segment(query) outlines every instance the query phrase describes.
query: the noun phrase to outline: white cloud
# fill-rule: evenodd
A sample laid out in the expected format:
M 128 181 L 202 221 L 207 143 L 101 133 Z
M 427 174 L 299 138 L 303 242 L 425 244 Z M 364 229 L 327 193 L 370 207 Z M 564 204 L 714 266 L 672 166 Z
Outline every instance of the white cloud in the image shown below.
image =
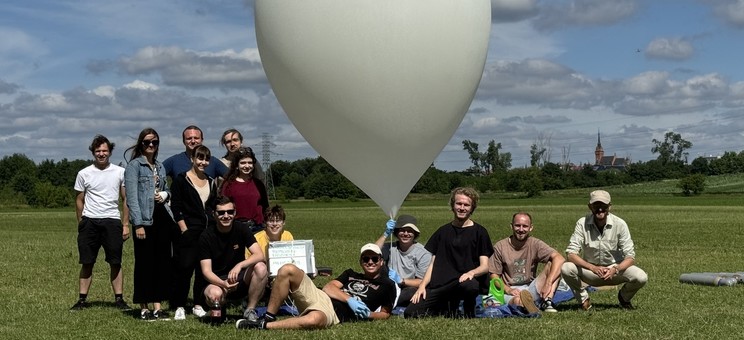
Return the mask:
M 647 57 L 653 59 L 662 59 L 676 61 L 681 61 L 689 59 L 694 53 L 694 48 L 690 41 L 679 37 L 675 38 L 659 38 L 655 39 L 648 44 L 644 52 Z
M 705 2 L 712 4 L 713 8 L 714 14 L 730 25 L 739 28 L 744 28 L 744 0 L 702 0 Z

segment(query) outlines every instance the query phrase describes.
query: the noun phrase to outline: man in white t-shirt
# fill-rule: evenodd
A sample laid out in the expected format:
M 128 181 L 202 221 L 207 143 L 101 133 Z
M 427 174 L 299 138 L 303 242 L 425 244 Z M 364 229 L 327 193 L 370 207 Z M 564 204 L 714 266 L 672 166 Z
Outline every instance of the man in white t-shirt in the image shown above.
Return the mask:
M 77 239 L 81 268 L 79 276 L 79 299 L 70 310 L 80 310 L 88 307 L 87 298 L 88 292 L 92 282 L 92 272 L 100 247 L 104 248 L 106 262 L 110 264 L 110 279 L 115 298 L 116 307 L 123 310 L 131 309 L 123 299 L 123 282 L 121 266 L 123 243 L 130 236 L 129 225 L 129 212 L 126 204 L 121 204 L 123 217 L 119 214 L 119 197 L 122 202 L 126 202 L 124 183 L 124 168 L 110 163 L 110 157 L 115 145 L 104 136 L 96 135 L 89 148 L 94 158 L 93 164 L 79 171 L 77 175 L 74 187 L 76 194 L 76 215 L 78 223 L 78 235 Z

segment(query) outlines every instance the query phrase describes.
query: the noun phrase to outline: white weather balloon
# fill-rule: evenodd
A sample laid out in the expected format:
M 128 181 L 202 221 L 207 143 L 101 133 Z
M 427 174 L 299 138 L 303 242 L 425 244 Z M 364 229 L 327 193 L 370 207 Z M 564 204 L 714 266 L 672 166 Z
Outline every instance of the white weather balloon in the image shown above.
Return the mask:
M 490 31 L 490 0 L 255 0 L 255 17 L 257 41 L 263 66 L 276 96 L 292 123 L 315 150 L 340 172 L 372 198 L 389 216 L 394 217 L 408 193 L 450 139 L 461 122 L 473 98 L 484 68 Z

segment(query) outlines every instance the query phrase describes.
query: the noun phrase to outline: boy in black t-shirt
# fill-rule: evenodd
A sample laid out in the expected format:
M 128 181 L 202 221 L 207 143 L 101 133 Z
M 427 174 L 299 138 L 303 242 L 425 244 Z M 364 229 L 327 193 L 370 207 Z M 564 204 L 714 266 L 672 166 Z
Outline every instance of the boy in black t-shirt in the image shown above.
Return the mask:
M 241 329 L 251 328 L 266 329 L 301 329 L 326 328 L 341 322 L 364 320 L 386 319 L 390 316 L 395 298 L 395 285 L 381 270 L 384 265 L 380 248 L 374 244 L 367 244 L 361 248 L 360 264 L 363 270 L 360 274 L 349 268 L 335 279 L 326 284 L 322 290 L 316 288 L 309 277 L 294 264 L 286 264 L 281 267 L 275 280 L 265 316 L 254 322 L 246 319 L 236 321 L 236 328 Z M 300 316 L 277 320 L 275 316 L 286 297 L 291 296 L 300 312 Z
M 247 298 L 247 307 L 243 314 L 244 318 L 254 320 L 258 319 L 255 309 L 259 299 L 262 295 L 268 279 L 268 273 L 263 254 L 256 240 L 250 230 L 237 224 L 233 225 L 233 219 L 235 215 L 235 207 L 228 197 L 219 197 L 214 212 L 217 223 L 216 228 L 208 228 L 201 236 L 199 242 L 199 249 L 200 263 L 204 278 L 208 284 L 204 291 L 205 300 L 213 307 L 222 305 L 226 299 Z M 246 259 L 245 254 L 246 247 L 251 252 L 251 256 Z

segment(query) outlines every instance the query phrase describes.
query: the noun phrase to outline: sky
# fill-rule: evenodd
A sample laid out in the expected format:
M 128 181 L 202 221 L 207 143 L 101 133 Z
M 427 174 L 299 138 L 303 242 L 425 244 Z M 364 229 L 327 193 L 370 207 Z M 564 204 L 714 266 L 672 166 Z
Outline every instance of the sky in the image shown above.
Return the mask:
M 479 143 L 483 152 L 491 139 L 503 146 L 501 152 L 511 152 L 513 168 L 530 165 L 530 145 L 538 143 L 547 148 L 550 162 L 593 163 L 598 132 L 606 155 L 627 157 L 636 162 L 657 158 L 651 151 L 654 139 L 660 140 L 671 130 L 694 144 L 688 151 L 690 160 L 700 156 L 719 156 L 728 151 L 744 150 L 744 0 L 492 0 L 492 21 L 486 65 L 475 98 L 456 133 L 433 163 L 436 168 L 449 171 L 464 170 L 472 165 L 461 144 L 464 139 Z M 182 151 L 181 132 L 187 125 L 196 124 L 205 132 L 205 143 L 220 157 L 224 151 L 218 143 L 223 130 L 236 127 L 245 137 L 245 143 L 261 154 L 263 141 L 270 143 L 270 160 L 293 160 L 318 156 L 290 122 L 276 99 L 263 70 L 255 38 L 253 0 L 154 1 L 68 0 L 5 0 L 0 9 L 0 156 L 22 153 L 35 161 L 92 158 L 87 148 L 95 134 L 104 134 L 117 144 L 111 160 L 124 161 L 123 152 L 146 126 L 155 128 L 161 136 L 160 158 Z

